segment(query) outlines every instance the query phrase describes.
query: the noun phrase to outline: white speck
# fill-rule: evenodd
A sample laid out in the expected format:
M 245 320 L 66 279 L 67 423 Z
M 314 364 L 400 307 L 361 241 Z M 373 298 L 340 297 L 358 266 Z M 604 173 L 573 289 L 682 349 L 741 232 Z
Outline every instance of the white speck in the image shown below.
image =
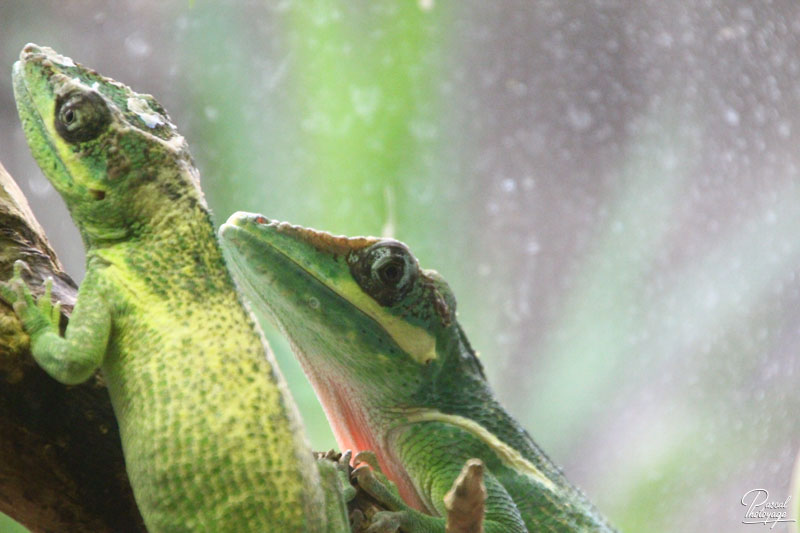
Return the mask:
M 50 182 L 42 176 L 38 175 L 38 176 L 33 177 L 28 180 L 28 185 L 32 193 L 37 196 L 43 196 L 48 194 L 52 191 L 52 186 Z
M 351 101 L 355 111 L 358 116 L 368 121 L 372 119 L 373 115 L 378 107 L 381 97 L 381 90 L 376 86 L 363 88 L 357 87 L 352 87 L 350 93 Z
M 664 48 L 671 48 L 674 41 L 673 37 L 667 33 L 660 33 L 655 40 L 656 44 Z
M 774 225 L 777 221 L 777 215 L 774 210 L 768 210 L 765 214 L 765 222 L 770 225 Z
M 539 252 L 541 248 L 539 243 L 534 240 L 530 240 L 525 246 L 525 253 L 528 255 L 535 255 Z
M 275 89 L 284 78 L 288 70 L 289 61 L 288 58 L 281 61 L 274 69 L 265 69 L 263 75 L 263 86 L 269 90 Z
M 204 113 L 207 119 L 211 122 L 216 122 L 219 116 L 219 112 L 217 108 L 210 106 L 205 106 L 204 109 Z
M 417 140 L 424 141 L 435 139 L 438 134 L 438 128 L 436 124 L 430 121 L 420 120 L 411 120 L 409 123 L 409 129 L 411 133 Z
M 501 188 L 503 192 L 510 193 L 514 192 L 516 189 L 516 182 L 510 178 L 506 178 L 501 181 Z
M 526 176 L 523 180 L 522 182 L 522 186 L 524 190 L 529 191 L 533 189 L 535 185 L 535 180 L 534 178 L 530 176 Z
M 153 111 L 144 99 L 137 97 L 129 97 L 127 100 L 127 106 L 129 111 L 137 114 L 147 127 L 153 128 L 166 123 L 163 116 Z
M 571 105 L 570 105 L 567 111 L 567 116 L 569 124 L 574 130 L 579 132 L 588 130 L 592 126 L 594 119 L 591 113 L 588 109 Z
M 614 221 L 611 226 L 611 229 L 613 233 L 617 234 L 621 233 L 624 229 L 624 224 L 620 221 Z
M 320 308 L 320 304 L 319 300 L 315 297 L 312 296 L 308 298 L 308 304 L 311 309 L 317 310 Z
M 790 122 L 786 121 L 781 121 L 778 126 L 778 133 L 782 138 L 787 138 L 791 135 L 792 127 Z
M 57 54 L 51 58 L 56 62 L 65 67 L 74 67 L 76 66 L 74 62 L 71 58 Z
M 711 289 L 706 292 L 705 305 L 706 309 L 712 309 L 716 307 L 719 301 L 719 295 L 715 290 Z
M 727 41 L 741 38 L 747 36 L 749 30 L 743 25 L 738 25 L 732 26 L 725 27 L 719 30 L 717 34 L 717 39 L 720 41 Z
M 92 90 L 97 91 L 99 91 L 99 83 L 100 82 L 96 81 L 91 85 Z
M 124 44 L 126 50 L 131 57 L 136 58 L 143 58 L 147 56 L 151 53 L 151 45 L 139 35 L 135 33 L 130 35 L 125 39 Z
M 662 162 L 664 169 L 672 171 L 676 169 L 680 160 L 673 150 L 670 150 L 665 153 L 663 157 Z
M 423 11 L 429 11 L 433 9 L 434 5 L 434 0 L 419 0 L 418 2 L 419 8 Z
M 732 108 L 725 109 L 724 117 L 725 121 L 729 124 L 733 126 L 738 126 L 740 122 L 740 115 L 736 110 Z

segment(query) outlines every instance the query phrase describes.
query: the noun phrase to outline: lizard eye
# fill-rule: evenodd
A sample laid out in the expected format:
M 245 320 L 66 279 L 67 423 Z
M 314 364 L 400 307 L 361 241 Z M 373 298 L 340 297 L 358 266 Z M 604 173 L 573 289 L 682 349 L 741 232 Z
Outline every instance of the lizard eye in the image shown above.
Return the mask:
M 378 262 L 373 266 L 373 270 L 378 279 L 386 286 L 396 286 L 402 281 L 405 271 L 405 261 L 398 257 L 390 257 L 378 264 Z
M 89 141 L 100 135 L 111 121 L 110 111 L 102 97 L 96 92 L 90 91 L 68 94 L 58 99 L 56 103 L 55 124 L 56 130 L 61 137 L 68 142 L 73 143 Z
M 375 244 L 361 253 L 357 261 L 351 264 L 351 270 L 357 282 L 362 289 L 382 305 L 392 305 L 401 299 L 413 286 L 419 271 L 416 260 L 402 243 L 394 241 L 384 241 Z

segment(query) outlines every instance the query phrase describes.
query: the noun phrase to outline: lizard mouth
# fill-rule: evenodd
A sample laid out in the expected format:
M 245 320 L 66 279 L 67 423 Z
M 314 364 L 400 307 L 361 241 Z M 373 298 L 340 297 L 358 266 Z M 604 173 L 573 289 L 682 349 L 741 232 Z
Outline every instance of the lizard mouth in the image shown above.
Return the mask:
M 58 148 L 46 126 L 43 111 L 40 107 L 41 103 L 37 103 L 30 84 L 35 82 L 30 79 L 31 74 L 27 71 L 26 66 L 33 64 L 44 70 L 43 56 L 34 45 L 27 45 L 23 51 L 18 61 L 13 64 L 12 74 L 14 95 L 19 116 L 31 151 L 38 164 L 44 171 L 49 181 L 58 189 L 68 191 L 75 183 L 69 170 L 58 156 Z M 49 78 L 44 80 L 36 80 L 42 88 L 47 87 L 48 95 L 52 96 L 52 88 L 49 83 Z M 54 98 L 50 98 L 51 107 L 54 107 Z M 40 76 L 47 76 L 43 71 Z

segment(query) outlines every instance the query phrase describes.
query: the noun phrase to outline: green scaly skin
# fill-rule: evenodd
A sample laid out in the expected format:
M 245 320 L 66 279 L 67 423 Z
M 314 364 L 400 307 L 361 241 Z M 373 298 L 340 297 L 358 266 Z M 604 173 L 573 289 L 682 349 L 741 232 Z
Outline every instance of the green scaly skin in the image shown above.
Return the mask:
M 36 302 L 19 276 L 19 264 L 13 282 L 3 286 L 2 296 L 12 303 L 30 337 L 34 358 L 54 378 L 69 385 L 83 381 L 101 368 L 119 423 L 127 470 L 139 506 L 149 532 L 349 532 L 345 509 L 332 466 L 319 472 L 303 435 L 294 404 L 257 325 L 242 304 L 224 262 L 188 148 L 163 109 L 151 96 L 137 93 L 48 49 L 28 44 L 13 69 L 15 97 L 25 134 L 34 156 L 47 177 L 64 198 L 86 246 L 86 275 L 64 337 L 58 331 L 58 305 L 51 305 L 49 293 Z
M 614 531 L 578 489 L 574 488 L 513 418 L 495 401 L 480 364 L 455 318 L 455 299 L 446 282 L 435 272 L 421 269 L 405 245 L 396 241 L 365 237 L 347 238 L 268 220 L 260 215 L 236 213 L 221 228 L 222 244 L 234 275 L 253 304 L 271 316 L 288 336 L 326 411 L 342 449 L 375 450 L 378 472 L 362 467 L 355 472 L 361 486 L 392 511 L 378 515 L 372 531 L 394 531 L 398 526 L 404 531 L 444 533 L 446 511 L 442 500 L 467 459 L 480 458 L 486 465 L 485 481 L 488 494 L 484 528 L 487 533 Z

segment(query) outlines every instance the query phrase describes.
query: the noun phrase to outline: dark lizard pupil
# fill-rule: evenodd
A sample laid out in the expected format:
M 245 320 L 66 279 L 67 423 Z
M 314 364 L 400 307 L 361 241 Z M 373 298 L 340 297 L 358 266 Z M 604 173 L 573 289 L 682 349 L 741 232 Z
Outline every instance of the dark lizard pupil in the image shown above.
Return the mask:
M 66 124 L 70 124 L 74 121 L 75 117 L 74 111 L 70 109 L 68 110 L 67 110 L 64 116 L 64 120 Z
M 399 302 L 412 290 L 419 275 L 419 271 L 416 261 L 404 245 L 398 242 L 386 240 L 377 242 L 365 250 L 360 250 L 348 258 L 351 273 L 361 289 L 383 307 L 394 306 Z
M 391 283 L 396 283 L 401 279 L 402 275 L 402 267 L 396 260 L 382 267 L 379 272 L 380 276 L 384 282 Z

